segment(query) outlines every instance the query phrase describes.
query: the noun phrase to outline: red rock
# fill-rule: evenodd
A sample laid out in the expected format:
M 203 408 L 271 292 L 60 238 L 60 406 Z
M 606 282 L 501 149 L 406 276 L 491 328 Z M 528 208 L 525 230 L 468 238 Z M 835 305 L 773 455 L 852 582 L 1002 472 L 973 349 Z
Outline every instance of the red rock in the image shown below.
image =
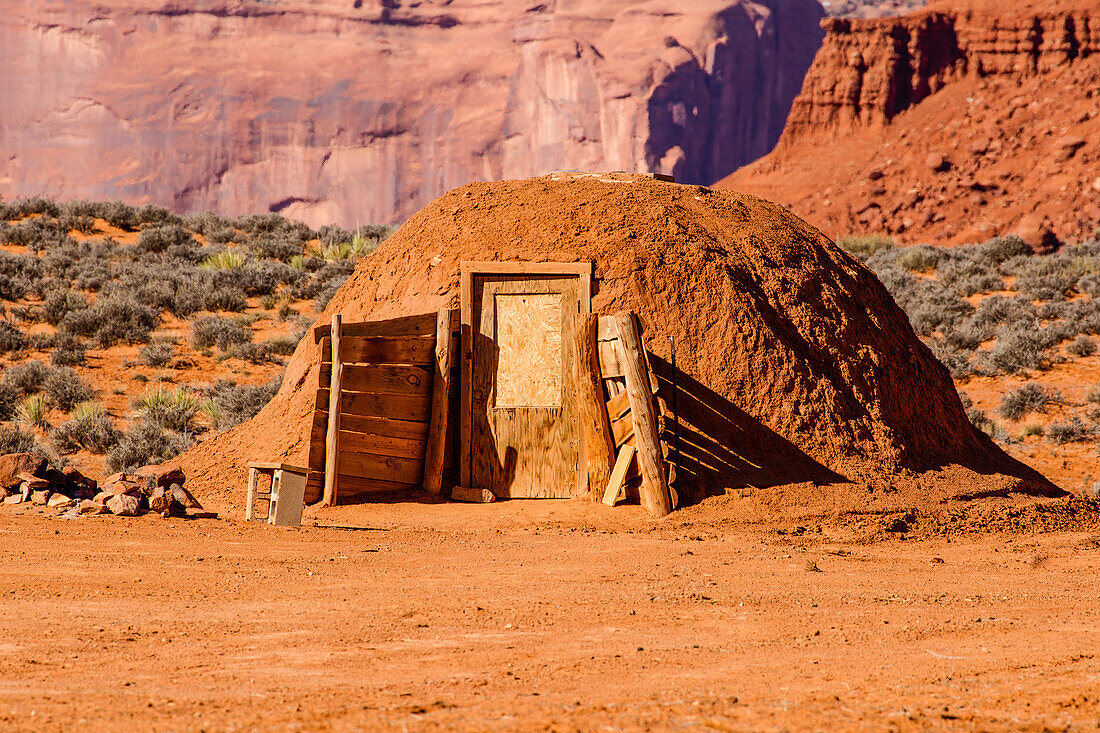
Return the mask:
M 77 508 L 80 514 L 93 514 L 91 515 L 107 513 L 107 509 L 104 505 L 92 500 L 84 500 L 79 503 Z
M 47 505 L 53 508 L 68 508 L 76 506 L 77 502 L 73 499 L 64 495 L 64 494 L 57 493 L 50 496 Z
M 1014 232 L 1037 253 L 1047 253 L 1054 250 L 1058 245 L 1057 238 L 1042 214 L 1035 213 L 1024 216 L 1016 225 Z
M 46 461 L 42 456 L 31 453 L 17 453 L 13 454 L 0 455 L 0 487 L 10 489 L 19 485 L 23 481 L 18 477 L 22 474 L 36 476 L 46 468 Z
M 173 484 L 183 484 L 185 480 L 185 476 L 182 468 L 175 464 L 165 464 L 159 465 L 146 466 L 137 470 L 137 477 L 144 479 L 153 479 L 156 486 L 166 488 Z
M 179 484 L 173 484 L 168 488 L 176 502 L 187 509 L 196 509 L 201 510 L 202 506 L 194 496 L 189 491 Z
M 176 2 L 165 12 L 163 0 L 72 1 L 6 4 L 0 66 L 4 71 L 4 182 L 0 189 L 5 199 L 48 191 L 57 198 L 135 198 L 188 211 L 215 208 L 229 215 L 275 210 L 313 224 L 403 221 L 443 191 L 484 177 L 515 178 L 567 169 L 641 170 L 662 167 L 682 180 L 709 184 L 771 149 L 822 39 L 822 7 L 812 0 L 685 2 L 681 0 L 592 0 L 584 3 L 520 2 L 294 2 L 289 4 Z M 72 167 L 73 158 L 96 161 L 94 176 Z M 166 74 L 182 81 L 165 85 Z
M 3 499 L 4 504 L 13 505 L 22 503 L 25 500 L 21 494 L 13 494 Z
M 931 152 L 925 159 L 925 166 L 935 172 L 941 172 L 947 170 L 949 164 L 945 157 L 940 153 L 936 152 Z
M 21 485 L 24 485 L 32 491 L 47 488 L 51 483 L 46 479 L 23 473 L 18 477 L 21 481 Z
M 46 505 L 50 499 L 51 492 L 47 490 L 36 490 L 31 493 L 31 502 L 36 505 Z
M 121 494 L 111 497 L 106 503 L 106 508 L 112 513 L 118 516 L 135 516 L 139 513 L 140 507 L 140 500 L 135 496 L 127 494 Z

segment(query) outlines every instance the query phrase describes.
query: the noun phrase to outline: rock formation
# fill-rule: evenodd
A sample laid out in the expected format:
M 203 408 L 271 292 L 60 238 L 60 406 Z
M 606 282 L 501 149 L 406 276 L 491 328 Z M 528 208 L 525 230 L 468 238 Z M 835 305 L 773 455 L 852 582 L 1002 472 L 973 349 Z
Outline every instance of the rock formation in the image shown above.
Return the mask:
M 814 0 L 706 0 L 686 4 L 672 0 L 426 1 L 187 0 L 168 4 L 155 0 L 125 0 L 107 6 L 87 0 L 29 0 L 7 8 L 0 22 L 0 196 L 36 194 L 159 203 L 179 211 L 211 208 L 230 215 L 270 210 L 317 224 L 385 223 L 403 220 L 437 195 L 467 181 L 522 177 L 557 169 L 619 169 L 671 172 L 681 180 L 710 183 L 772 149 L 820 41 L 822 9 Z
M 1100 161 L 1100 16 L 1094 3 L 1077 0 L 1055 4 L 1017 2 L 1008 6 L 984 0 L 960 5 L 937 4 L 909 16 L 878 20 L 826 19 L 826 39 L 793 106 L 784 135 L 773 154 L 731 176 L 722 184 L 782 201 L 833 235 L 857 231 L 886 231 L 914 241 L 972 241 L 1015 230 L 1038 242 L 1053 235 L 1060 239 L 1087 237 L 1100 219 L 1098 165 Z

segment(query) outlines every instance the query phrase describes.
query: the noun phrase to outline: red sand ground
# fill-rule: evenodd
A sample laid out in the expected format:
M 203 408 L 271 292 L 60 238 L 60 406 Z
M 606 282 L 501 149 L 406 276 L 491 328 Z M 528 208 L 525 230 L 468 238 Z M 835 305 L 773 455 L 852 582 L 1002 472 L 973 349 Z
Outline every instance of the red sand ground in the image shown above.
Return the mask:
M 478 506 L 393 504 L 329 510 L 325 523 L 360 520 L 372 530 L 288 529 L 234 523 L 101 517 L 71 522 L 5 511 L 0 540 L 6 548 L 0 590 L 8 630 L 0 642 L 0 728 L 14 731 L 371 730 L 576 731 L 609 730 L 1084 730 L 1100 725 L 1096 642 L 1100 534 L 980 534 L 864 544 L 855 533 L 809 526 L 801 537 L 731 525 L 720 507 L 651 524 L 638 506 L 613 509 L 574 502 L 541 501 Z M 810 560 L 823 572 L 806 572 Z

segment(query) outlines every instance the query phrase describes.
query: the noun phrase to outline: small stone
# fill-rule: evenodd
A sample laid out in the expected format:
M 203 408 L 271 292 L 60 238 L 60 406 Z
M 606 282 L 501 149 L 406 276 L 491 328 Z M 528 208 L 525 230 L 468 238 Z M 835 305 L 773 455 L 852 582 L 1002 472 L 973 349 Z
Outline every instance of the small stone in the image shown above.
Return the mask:
M 150 497 L 149 502 L 149 507 L 151 511 L 168 515 L 174 500 L 172 493 L 165 493 L 161 489 L 161 494 L 156 496 Z
M 115 496 L 122 495 L 133 495 L 142 493 L 141 487 L 137 482 L 126 480 L 121 480 L 104 487 L 104 491 Z
M 6 504 L 13 505 L 22 503 L 24 500 L 22 494 L 13 494 L 3 499 L 3 502 Z
M 50 497 L 47 503 L 48 506 L 54 508 L 67 508 L 75 506 L 77 501 L 63 494 L 57 493 L 50 496 Z
M 948 169 L 949 163 L 941 153 L 935 152 L 930 152 L 925 160 L 925 165 L 930 169 L 936 172 L 942 172 Z
M 106 504 L 106 508 L 112 513 L 118 516 L 136 516 L 140 509 L 140 500 L 135 496 L 127 494 L 118 494 L 109 499 Z
M 31 500 L 34 505 L 47 505 L 51 495 L 49 490 L 42 489 L 40 490 L 33 491 L 31 495 Z
M 138 478 L 152 478 L 157 486 L 166 488 L 172 484 L 182 484 L 185 479 L 184 473 L 178 465 L 172 464 L 146 466 L 138 469 L 137 474 Z
M 872 181 L 876 181 L 882 179 L 885 175 L 883 171 L 878 168 L 874 168 L 869 171 L 868 175 L 868 179 Z
M 93 500 L 82 500 L 77 507 L 80 514 L 89 514 L 93 515 L 106 513 L 107 511 L 105 507 Z
M 473 503 L 487 503 L 495 501 L 495 495 L 490 491 L 486 489 L 455 487 L 451 492 L 451 499 L 455 501 Z
M 173 483 L 167 489 L 172 495 L 176 502 L 185 508 L 190 509 L 196 509 L 201 510 L 203 507 L 192 494 L 179 483 Z
M 95 495 L 92 499 L 93 501 L 103 507 L 109 499 L 114 495 L 109 492 L 105 491 L 101 491 Z
M 33 491 L 48 488 L 50 483 L 47 479 L 23 473 L 19 477 L 22 483 Z

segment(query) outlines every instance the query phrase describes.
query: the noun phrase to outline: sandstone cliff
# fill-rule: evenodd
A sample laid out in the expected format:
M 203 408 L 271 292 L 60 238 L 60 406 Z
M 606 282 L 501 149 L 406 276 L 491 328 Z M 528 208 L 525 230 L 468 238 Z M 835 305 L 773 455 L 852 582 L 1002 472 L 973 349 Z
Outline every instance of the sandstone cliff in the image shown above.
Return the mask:
M 936 6 L 905 17 L 875 20 L 829 19 L 822 23 L 828 34 L 795 102 L 779 147 L 766 158 L 736 173 L 721 184 L 780 200 L 835 235 L 855 231 L 886 231 L 914 241 L 979 239 L 1016 229 L 1038 242 L 1052 233 L 1063 239 L 1089 235 L 1100 220 L 1098 165 L 1100 158 L 1100 15 L 1094 2 L 1080 0 L 1056 4 L 975 2 Z
M 523 177 L 558 169 L 622 169 L 674 173 L 680 180 L 710 183 L 772 148 L 821 39 L 821 7 L 812 0 L 593 0 L 423 0 L 313 0 L 186 0 L 182 2 L 9 0 L 0 21 L 0 196 L 36 194 L 159 203 L 180 210 L 213 208 L 229 214 L 273 210 L 314 223 L 399 222 L 440 193 L 468 181 Z

